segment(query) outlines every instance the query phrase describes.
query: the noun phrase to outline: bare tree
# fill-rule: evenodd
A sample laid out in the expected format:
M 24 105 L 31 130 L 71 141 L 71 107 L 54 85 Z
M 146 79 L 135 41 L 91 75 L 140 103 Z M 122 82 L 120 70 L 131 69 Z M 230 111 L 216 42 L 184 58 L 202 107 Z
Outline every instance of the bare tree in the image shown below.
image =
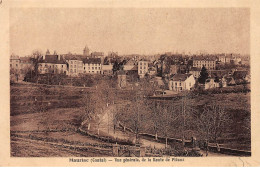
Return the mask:
M 153 129 L 155 134 L 155 140 L 158 140 L 158 132 L 160 125 L 160 119 L 161 119 L 160 115 L 160 111 L 161 109 L 160 104 L 155 101 L 151 104 L 150 103 L 151 107 L 150 105 L 150 111 L 151 109 L 149 116 L 150 114 L 149 118 L 152 122 Z
M 212 104 L 214 105 L 205 105 L 203 109 L 203 111 L 201 115 L 197 117 L 198 127 L 199 131 L 200 131 L 202 136 L 206 139 L 209 140 L 209 139 L 215 141 L 213 142 L 217 142 L 218 137 L 220 137 L 228 124 L 230 118 L 224 106 L 222 105 Z

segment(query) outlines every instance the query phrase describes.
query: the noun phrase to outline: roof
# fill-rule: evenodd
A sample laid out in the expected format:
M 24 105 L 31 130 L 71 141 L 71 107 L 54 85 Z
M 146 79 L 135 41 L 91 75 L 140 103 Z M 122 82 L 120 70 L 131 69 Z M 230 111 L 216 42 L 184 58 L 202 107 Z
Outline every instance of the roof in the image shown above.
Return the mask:
M 60 57 L 60 58 L 59 60 L 58 55 L 45 55 L 45 59 L 43 59 L 43 57 L 40 59 L 39 63 L 45 63 L 60 64 L 66 64 L 66 60 L 65 62 L 64 58 Z
M 80 60 L 80 62 L 83 58 L 87 58 L 88 57 L 84 55 L 70 54 L 65 54 L 60 56 L 62 57 L 66 60 Z
M 175 74 L 172 78 L 173 81 L 184 81 L 192 75 L 193 74 Z
M 211 61 L 215 61 L 217 57 L 215 56 L 204 56 L 200 55 L 202 56 L 197 56 L 193 57 L 193 60 L 204 60 Z
M 190 71 L 201 71 L 201 68 L 193 67 L 191 67 Z
M 214 78 L 215 77 L 222 78 L 223 76 L 228 74 L 228 71 L 226 70 L 209 70 L 208 73 L 210 76 Z
M 138 67 L 135 65 L 124 65 L 124 70 L 128 71 L 133 70 L 138 70 Z
M 91 55 L 98 56 L 104 56 L 104 53 L 102 52 L 92 52 Z
M 30 57 L 20 57 L 20 60 L 23 61 L 32 61 L 32 58 Z
M 233 78 L 236 79 L 241 79 L 245 78 L 248 73 L 247 71 L 235 71 L 233 74 Z
M 83 63 L 86 64 L 101 64 L 101 58 L 86 58 L 82 59 Z
M 225 78 L 227 83 L 230 84 L 235 84 L 235 81 L 233 77 L 227 77 Z

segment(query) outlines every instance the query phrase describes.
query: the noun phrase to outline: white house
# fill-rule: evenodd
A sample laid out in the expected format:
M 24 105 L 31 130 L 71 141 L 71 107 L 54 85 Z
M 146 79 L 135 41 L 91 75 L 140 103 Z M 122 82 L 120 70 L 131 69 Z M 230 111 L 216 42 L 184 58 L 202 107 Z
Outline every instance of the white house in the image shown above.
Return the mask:
M 186 90 L 191 90 L 191 89 L 195 84 L 195 79 L 193 75 L 191 74 L 176 74 L 170 79 L 169 84 L 169 90 L 177 91 L 180 92 Z
M 138 75 L 141 77 L 139 78 L 143 78 L 144 77 L 147 72 L 148 74 L 148 61 L 146 61 L 142 60 L 138 62 Z
M 220 87 L 219 82 L 214 82 L 216 81 L 212 78 L 210 78 L 206 80 L 205 85 L 205 89 L 216 88 Z

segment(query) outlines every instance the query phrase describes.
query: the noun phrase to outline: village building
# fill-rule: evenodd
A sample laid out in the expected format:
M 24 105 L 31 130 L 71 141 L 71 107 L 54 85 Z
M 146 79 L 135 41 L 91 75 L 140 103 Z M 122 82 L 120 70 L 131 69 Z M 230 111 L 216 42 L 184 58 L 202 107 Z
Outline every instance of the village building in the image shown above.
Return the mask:
M 195 79 L 193 75 L 189 74 L 177 74 L 173 76 L 169 81 L 169 90 L 171 90 L 179 92 L 186 90 L 191 90 L 192 86 L 193 88 L 195 84 Z
M 64 73 L 62 74 L 67 74 L 67 64 L 65 60 L 59 55 L 52 55 L 46 54 L 48 55 L 44 55 L 39 61 L 38 66 L 38 70 L 40 74 L 50 73 L 57 74 Z
M 248 83 L 250 82 L 250 78 L 251 78 L 248 72 L 243 70 L 236 70 L 235 72 L 234 70 L 233 77 L 237 85 L 238 84 Z
M 236 83 L 233 77 L 231 76 L 225 76 L 221 79 L 221 83 L 220 86 L 223 87 L 231 86 L 236 85 Z
M 13 81 L 23 80 L 27 72 L 31 71 L 31 73 L 34 68 L 34 64 L 33 59 L 32 57 L 20 57 L 16 55 L 11 55 L 10 60 L 10 74 Z
M 148 73 L 151 77 L 152 76 L 156 75 L 157 71 L 156 72 L 156 67 L 154 67 L 153 63 L 149 63 L 148 66 Z
M 16 70 L 20 70 L 20 60 L 19 56 L 13 55 L 11 55 L 10 60 L 10 69 Z
M 140 78 L 143 78 L 145 75 L 146 74 L 148 73 L 148 61 L 142 60 L 138 62 L 138 74 Z
M 83 50 L 83 55 L 85 56 L 89 56 L 89 51 L 90 51 L 88 47 L 86 45 L 85 48 Z
M 220 87 L 219 81 L 215 81 L 217 80 L 213 78 L 208 78 L 207 80 L 206 78 L 205 85 L 205 89 L 218 88 Z
M 33 59 L 32 57 L 20 57 L 15 55 L 11 55 L 10 60 L 10 68 L 11 70 L 15 70 L 16 72 L 23 73 L 29 70 L 32 70 L 34 66 Z
M 102 74 L 105 75 L 112 75 L 113 73 L 113 65 L 102 65 Z
M 196 67 L 192 67 L 189 72 L 189 74 L 192 74 L 196 80 L 197 79 L 198 79 L 200 75 L 201 69 Z
M 70 55 L 72 56 L 68 56 L 66 57 L 66 61 L 68 64 L 68 75 L 71 76 L 78 76 L 78 75 L 83 73 L 83 64 L 82 57 L 80 56 L 74 55 Z
M 179 69 L 178 65 L 170 65 L 170 70 L 169 74 L 172 75 L 174 75 L 178 73 Z
M 101 74 L 102 70 L 101 58 L 86 58 L 82 60 L 83 62 L 83 73 L 96 74 Z
M 221 54 L 220 56 L 219 54 L 218 60 L 219 58 L 219 62 L 221 62 L 223 64 L 230 63 L 232 58 L 232 55 Z
M 215 69 L 216 67 L 216 58 L 215 58 L 211 56 L 200 56 L 198 57 L 194 57 L 193 60 L 193 67 L 196 67 L 201 69 L 203 66 L 208 70 Z

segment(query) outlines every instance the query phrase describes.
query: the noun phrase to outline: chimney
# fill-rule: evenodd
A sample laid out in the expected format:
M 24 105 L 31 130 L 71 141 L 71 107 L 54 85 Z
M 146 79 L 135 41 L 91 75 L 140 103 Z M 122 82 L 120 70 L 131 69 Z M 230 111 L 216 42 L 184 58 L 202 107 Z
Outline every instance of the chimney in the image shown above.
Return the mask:
M 43 55 L 43 60 L 45 60 L 45 56 L 47 55 Z

